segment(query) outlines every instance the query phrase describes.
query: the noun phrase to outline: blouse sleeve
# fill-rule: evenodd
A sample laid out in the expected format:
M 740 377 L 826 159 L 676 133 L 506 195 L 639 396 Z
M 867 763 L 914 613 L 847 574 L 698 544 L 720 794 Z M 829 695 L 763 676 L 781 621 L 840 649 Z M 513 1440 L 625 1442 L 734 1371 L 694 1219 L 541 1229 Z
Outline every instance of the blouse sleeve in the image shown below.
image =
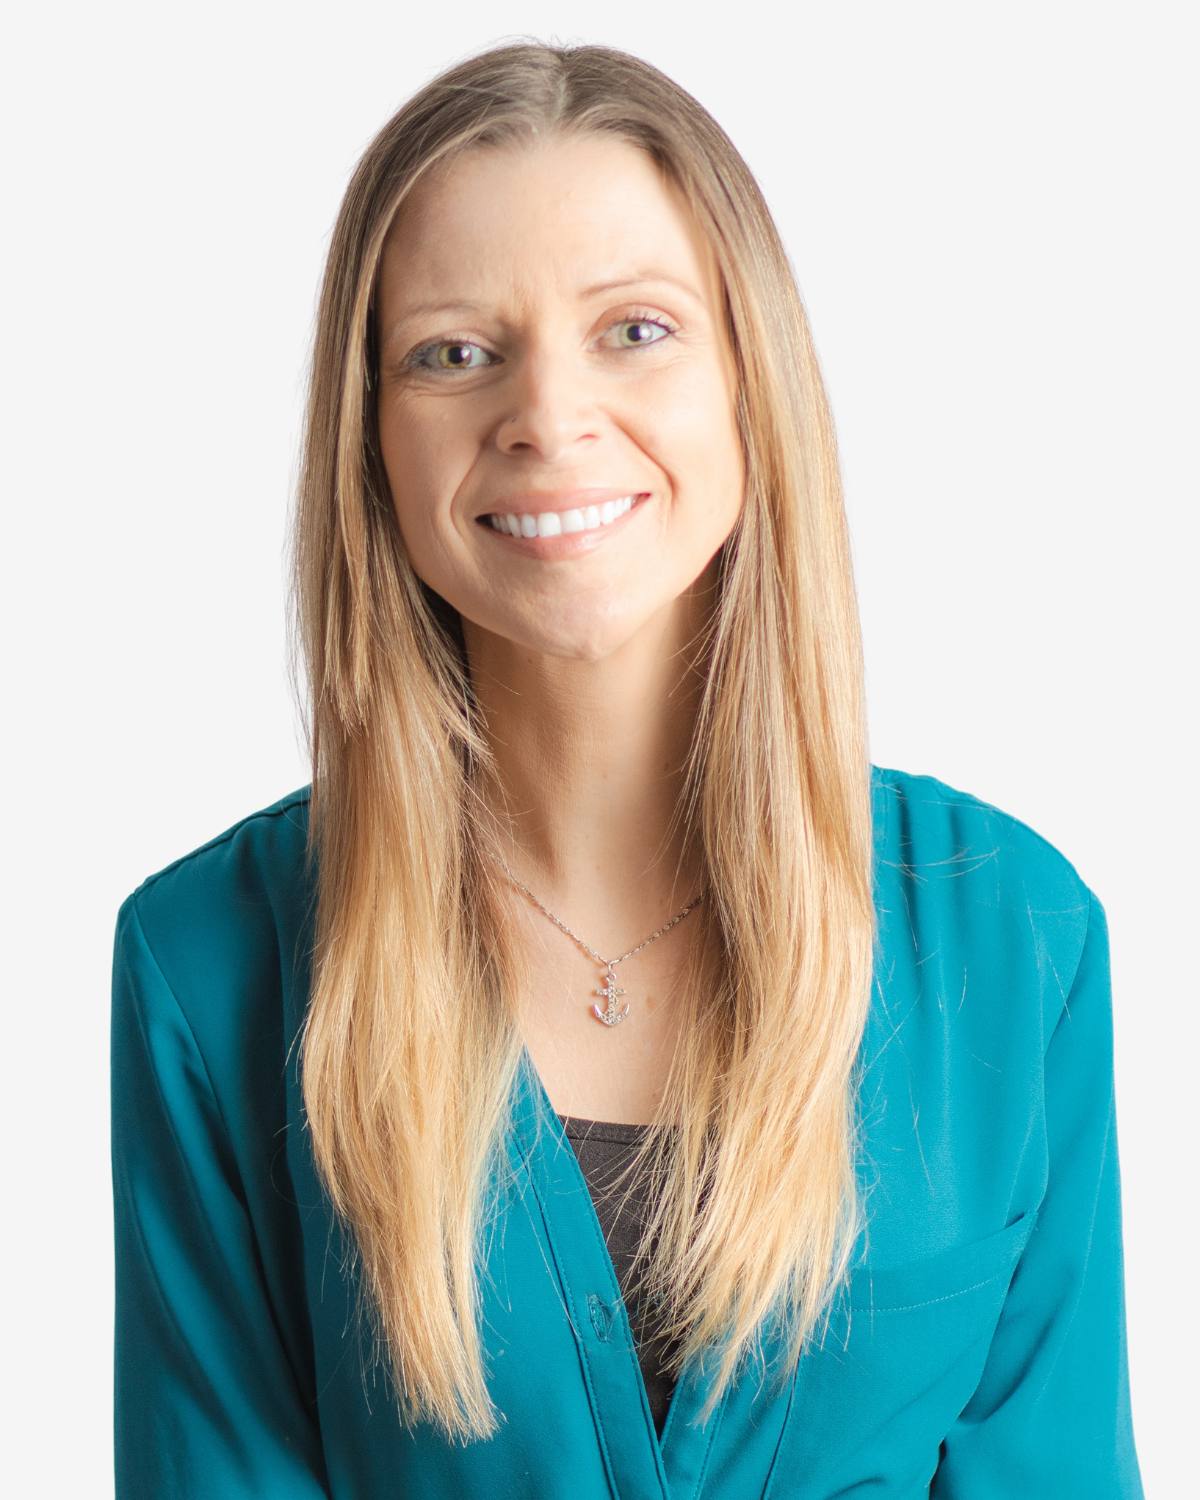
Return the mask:
M 320 1439 L 274 1321 L 238 1171 L 210 1079 L 190 1026 L 148 945 L 134 893 L 122 904 L 116 924 L 111 1009 L 111 1136 L 115 1255 L 114 1446 L 117 1500 L 221 1496 L 223 1500 L 314 1500 L 327 1496 Z
M 979 1385 L 942 1443 L 930 1500 L 1056 1500 L 1067 1495 L 1097 1500 L 1144 1500 L 1132 1424 L 1127 1356 L 1120 1187 L 1113 1062 L 1113 1029 L 1107 920 L 1099 899 L 1088 890 L 1088 922 L 1080 960 L 1044 1057 L 1044 1099 L 1049 1171 L 1034 1230 L 1015 1271 Z

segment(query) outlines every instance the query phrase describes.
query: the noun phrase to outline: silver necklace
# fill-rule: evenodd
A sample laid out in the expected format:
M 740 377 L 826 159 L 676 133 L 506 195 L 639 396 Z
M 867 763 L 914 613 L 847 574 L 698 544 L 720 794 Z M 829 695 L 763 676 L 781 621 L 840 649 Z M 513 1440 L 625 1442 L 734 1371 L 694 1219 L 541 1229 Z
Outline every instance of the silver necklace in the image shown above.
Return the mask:
M 544 906 L 530 890 L 518 879 L 504 860 L 497 854 L 493 856 L 505 871 L 511 882 L 519 889 L 558 927 L 578 944 L 590 958 L 604 967 L 603 983 L 591 993 L 604 997 L 607 1003 L 604 1009 L 593 1002 L 591 1009 L 596 1018 L 605 1025 L 611 1027 L 624 1020 L 630 1011 L 628 1002 L 618 1011 L 617 1000 L 627 992 L 616 984 L 615 967 L 626 959 L 635 955 L 686 917 L 705 898 L 706 890 L 702 890 L 691 902 L 669 921 L 635 947 L 616 958 L 607 959 L 588 946 L 584 940 Z

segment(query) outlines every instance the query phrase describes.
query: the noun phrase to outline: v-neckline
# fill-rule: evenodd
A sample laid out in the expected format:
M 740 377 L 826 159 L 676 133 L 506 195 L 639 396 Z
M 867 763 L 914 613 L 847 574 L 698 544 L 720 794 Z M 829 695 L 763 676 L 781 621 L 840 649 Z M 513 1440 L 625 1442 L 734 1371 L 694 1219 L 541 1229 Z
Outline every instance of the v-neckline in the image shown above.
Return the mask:
M 715 1375 L 716 1357 L 708 1350 L 685 1364 L 673 1390 L 661 1436 L 656 1428 L 613 1261 L 580 1163 L 528 1050 L 523 1047 L 515 1095 L 513 1139 L 537 1201 L 564 1304 L 580 1355 L 582 1374 L 615 1500 L 701 1500 L 722 1423 L 732 1401 L 738 1425 L 760 1421 L 750 1415 L 756 1397 L 734 1377 L 703 1428 L 695 1425 Z M 769 1495 L 796 1397 L 797 1371 L 792 1370 L 785 1387 L 763 1413 L 759 1439 L 771 1448 L 762 1495 Z M 880 767 L 870 766 L 874 861 L 877 868 L 888 822 L 888 784 Z M 782 1352 L 778 1330 L 763 1331 L 760 1350 L 765 1365 L 773 1365 Z M 723 1452 L 717 1467 L 724 1484 L 732 1456 Z M 640 1430 L 633 1413 L 641 1409 Z
M 672 1391 L 661 1435 L 657 1430 L 616 1270 L 592 1196 L 574 1149 L 526 1047 L 522 1053 L 515 1119 L 521 1151 L 546 1227 L 556 1271 L 579 1349 L 601 1446 L 611 1470 L 615 1493 L 622 1500 L 696 1500 L 702 1491 L 709 1453 L 719 1430 L 732 1387 L 728 1388 L 703 1428 L 694 1425 L 709 1389 L 710 1356 L 685 1363 Z M 645 1441 L 638 1440 L 633 1412 L 640 1408 Z

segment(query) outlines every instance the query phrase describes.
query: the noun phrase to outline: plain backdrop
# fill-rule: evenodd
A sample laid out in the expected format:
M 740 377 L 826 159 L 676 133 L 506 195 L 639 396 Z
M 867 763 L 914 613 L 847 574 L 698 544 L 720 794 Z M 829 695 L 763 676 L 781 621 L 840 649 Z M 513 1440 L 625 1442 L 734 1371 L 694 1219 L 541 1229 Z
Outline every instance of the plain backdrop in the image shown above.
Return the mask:
M 786 240 L 815 335 L 838 429 L 868 658 L 873 760 L 939 777 L 1025 819 L 1064 852 L 1105 903 L 1111 933 L 1130 1360 L 1136 1436 L 1148 1495 L 1194 1494 L 1196 1094 L 1196 713 L 1197 301 L 1195 8 L 1182 4 L 743 4 L 721 9 L 623 4 L 210 4 L 55 6 L 10 19 L 4 75 L 3 402 L 7 972 L 2 1087 L 5 1158 L 9 1494 L 111 1496 L 112 1261 L 107 1069 L 111 946 L 118 903 L 146 875 L 309 778 L 285 671 L 285 544 L 317 287 L 338 203 L 359 152 L 408 95 L 448 62 L 502 39 L 602 42 L 630 49 L 667 71 L 715 114 L 757 174 Z

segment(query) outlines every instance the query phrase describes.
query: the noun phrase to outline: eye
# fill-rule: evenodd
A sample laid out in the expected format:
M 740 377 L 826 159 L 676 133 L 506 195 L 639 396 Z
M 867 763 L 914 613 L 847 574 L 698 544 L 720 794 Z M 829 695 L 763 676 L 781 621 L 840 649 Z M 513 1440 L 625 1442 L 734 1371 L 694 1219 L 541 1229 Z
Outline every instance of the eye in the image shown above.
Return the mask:
M 640 309 L 632 312 L 629 316 L 618 321 L 613 327 L 637 330 L 639 335 L 634 343 L 621 345 L 625 349 L 641 347 L 648 344 L 662 342 L 663 338 L 651 335 L 649 330 L 658 329 L 664 337 L 669 337 L 678 331 L 677 327 L 662 315 Z
M 476 350 L 483 352 L 481 346 L 466 338 L 453 338 L 446 340 L 432 341 L 417 347 L 404 359 L 405 368 L 435 371 L 476 368 L 480 366 L 469 363 L 469 354 L 466 360 L 457 358 L 444 363 L 439 356 L 443 350 L 453 351 Z M 429 363 L 429 356 L 434 358 L 434 364 Z
M 436 374 L 457 370 L 487 368 L 484 364 L 472 361 L 470 353 L 463 357 L 442 358 L 443 350 L 461 356 L 464 351 L 474 350 L 491 358 L 479 343 L 464 337 L 452 336 L 447 339 L 430 341 L 418 346 L 405 357 L 402 365 L 405 370 L 418 370 Z M 619 348 L 627 351 L 660 342 L 678 332 L 677 326 L 662 315 L 645 309 L 632 309 L 627 316 L 610 325 L 610 329 L 629 329 L 638 331 L 633 342 L 620 344 Z M 661 338 L 651 331 L 658 330 Z

